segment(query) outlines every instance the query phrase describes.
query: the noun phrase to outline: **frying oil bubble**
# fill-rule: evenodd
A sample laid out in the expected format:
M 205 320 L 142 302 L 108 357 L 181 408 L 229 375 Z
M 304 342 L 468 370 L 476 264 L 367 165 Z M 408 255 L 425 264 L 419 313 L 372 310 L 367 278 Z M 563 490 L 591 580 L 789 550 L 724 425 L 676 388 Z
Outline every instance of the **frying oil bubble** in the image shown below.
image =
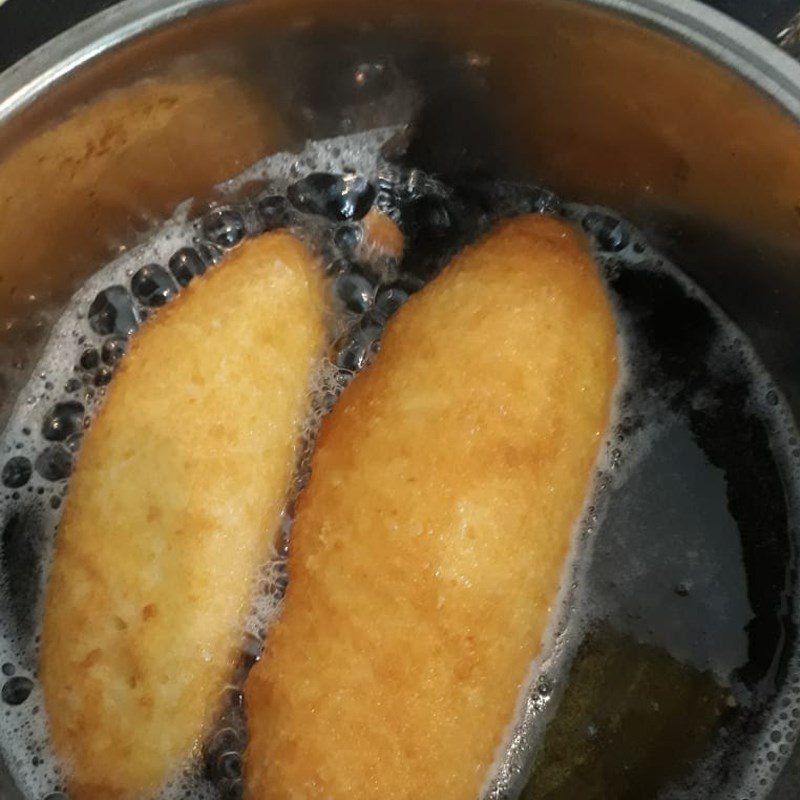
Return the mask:
M 789 452 L 798 439 L 787 405 L 741 333 L 702 291 L 652 249 L 637 231 L 607 209 L 560 203 L 550 192 L 526 185 L 484 181 L 464 193 L 416 170 L 385 162 L 380 150 L 397 131 L 386 129 L 308 144 L 301 154 L 276 154 L 219 186 L 217 203 L 196 219 L 189 218 L 190 202 L 182 204 L 157 235 L 96 273 L 78 290 L 54 327 L 48 344 L 15 406 L 0 445 L 4 474 L 2 496 L 4 613 L 0 614 L 0 662 L 15 670 L 4 679 L 22 678 L 8 692 L 21 702 L 3 707 L 8 719 L 0 736 L 0 746 L 13 775 L 29 798 L 63 790 L 64 776 L 48 748 L 41 688 L 36 678 L 42 597 L 71 461 L 79 449 L 82 432 L 102 402 L 103 388 L 125 356 L 127 336 L 244 238 L 286 225 L 318 252 L 330 281 L 329 350 L 309 384 L 310 412 L 299 435 L 297 470 L 279 526 L 278 545 L 255 579 L 251 609 L 243 627 L 239 663 L 222 695 L 220 715 L 195 758 L 179 766 L 159 795 L 160 799 L 237 797 L 241 792 L 241 757 L 246 735 L 241 702 L 241 687 L 278 613 L 287 581 L 286 563 L 294 503 L 308 478 L 314 441 L 324 418 L 350 380 L 376 355 L 385 322 L 459 249 L 502 217 L 520 213 L 558 213 L 587 233 L 617 317 L 621 360 L 613 416 L 586 504 L 540 658 L 535 661 L 482 795 L 495 800 L 519 796 L 547 723 L 557 711 L 575 651 L 599 613 L 613 619 L 619 612 L 612 600 L 595 591 L 593 582 L 602 570 L 610 511 L 670 432 L 671 419 L 713 408 L 726 381 L 745 387 L 747 408 L 763 423 L 785 484 L 794 526 L 797 503 L 797 460 Z M 630 286 L 638 283 L 675 292 L 696 306 L 703 335 L 703 380 L 684 397 L 661 361 L 660 343 L 642 339 L 642 310 Z M 761 727 L 769 755 L 753 762 L 749 742 L 730 757 L 730 746 L 710 755 L 697 772 L 712 798 L 717 759 L 724 757 L 756 797 L 762 797 L 787 754 L 800 706 L 800 666 L 791 662 L 791 690 L 766 703 Z M 405 253 L 371 257 L 363 245 L 365 219 L 375 208 L 399 225 L 407 243 Z M 727 659 L 687 647 L 685 659 L 698 661 L 725 685 L 737 685 Z M 688 604 L 702 595 L 692 575 L 669 580 L 670 602 Z M 249 200 L 241 200 L 244 187 L 259 187 Z M 749 693 L 741 691 L 742 707 L 749 708 Z M 17 587 L 30 586 L 22 601 Z

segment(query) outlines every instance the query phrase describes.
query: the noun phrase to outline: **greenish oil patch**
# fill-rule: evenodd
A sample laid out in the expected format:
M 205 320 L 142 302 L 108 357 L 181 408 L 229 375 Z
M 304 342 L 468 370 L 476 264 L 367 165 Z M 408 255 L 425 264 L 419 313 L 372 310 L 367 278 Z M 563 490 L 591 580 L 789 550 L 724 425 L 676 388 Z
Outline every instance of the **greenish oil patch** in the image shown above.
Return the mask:
M 641 644 L 602 625 L 590 633 L 577 652 L 567 688 L 555 716 L 548 728 L 530 781 L 521 798 L 529 800 L 649 800 L 667 786 L 686 777 L 693 764 L 706 753 L 731 710 L 731 693 L 716 682 L 712 675 L 681 664 L 660 648 Z

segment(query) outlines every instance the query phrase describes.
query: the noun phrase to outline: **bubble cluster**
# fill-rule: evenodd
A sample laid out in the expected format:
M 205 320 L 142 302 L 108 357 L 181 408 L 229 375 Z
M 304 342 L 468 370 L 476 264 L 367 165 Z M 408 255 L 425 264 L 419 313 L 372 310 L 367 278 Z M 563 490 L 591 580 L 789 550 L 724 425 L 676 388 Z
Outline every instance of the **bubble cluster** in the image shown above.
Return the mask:
M 52 445 L 43 449 L 36 458 L 35 465 L 35 469 L 38 474 L 47 481 L 52 482 L 58 482 L 66 479 L 71 471 L 72 463 L 72 456 L 68 450 L 64 447 L 59 445 Z
M 88 314 L 89 324 L 94 332 L 101 335 L 115 333 L 126 335 L 130 335 L 138 329 L 140 318 L 135 309 L 128 291 L 123 286 L 115 285 L 99 291 L 89 307 Z
M 362 271 L 352 270 L 343 272 L 334 280 L 334 290 L 337 296 L 349 311 L 356 313 L 363 313 L 370 307 L 376 290 L 373 283 Z
M 5 682 L 0 690 L 0 699 L 9 706 L 16 706 L 20 705 L 26 701 L 30 695 L 33 688 L 33 683 L 31 679 L 23 676 L 17 676 L 11 678 Z
M 84 407 L 82 403 L 72 400 L 57 402 L 46 414 L 42 427 L 42 436 L 49 441 L 63 441 L 82 430 L 83 426 Z
M 293 206 L 304 213 L 319 215 L 334 221 L 361 220 L 371 207 L 376 195 L 375 187 L 362 176 L 354 175 L 339 175 L 328 173 L 312 173 L 288 187 L 287 196 Z
M 188 216 L 192 203 L 183 203 L 154 239 L 123 254 L 84 283 L 61 317 L 0 441 L 3 539 L 18 545 L 19 559 L 2 562 L 8 587 L 25 562 L 30 590 L 23 608 L 0 614 L 0 653 L 3 705 L 14 718 L 0 739 L 0 747 L 18 783 L 30 797 L 61 798 L 63 776 L 48 749 L 40 687 L 36 680 L 38 627 L 22 628 L 17 621 L 38 612 L 62 502 L 84 429 L 101 406 L 105 390 L 128 350 L 129 338 L 161 308 L 248 237 L 288 226 L 318 253 L 331 286 L 330 346 L 309 387 L 312 409 L 302 431 L 297 472 L 280 525 L 276 550 L 259 573 L 235 671 L 221 696 L 220 713 L 196 760 L 180 766 L 159 798 L 238 798 L 242 788 L 242 754 L 247 740 L 241 690 L 249 668 L 258 658 L 287 586 L 286 560 L 295 500 L 308 478 L 314 442 L 322 421 L 350 380 L 375 357 L 386 323 L 455 253 L 501 218 L 521 213 L 557 214 L 578 224 L 588 235 L 620 323 L 623 368 L 610 435 L 575 541 L 574 551 L 542 656 L 531 667 L 529 686 L 519 699 L 518 716 L 484 789 L 485 798 L 513 797 L 520 788 L 545 724 L 563 692 L 564 676 L 596 599 L 586 592 L 598 532 L 603 532 L 606 510 L 642 463 L 662 416 L 656 402 L 672 403 L 670 414 L 698 414 L 719 401 L 714 386 L 693 386 L 685 408 L 677 404 L 674 375 L 655 373 L 659 344 L 655 340 L 644 347 L 630 344 L 636 315 L 629 282 L 641 280 L 653 287 L 676 286 L 699 307 L 698 317 L 714 322 L 707 351 L 689 354 L 700 361 L 719 364 L 726 375 L 735 361 L 749 408 L 763 422 L 789 490 L 788 501 L 797 503 L 796 456 L 787 455 L 798 441 L 786 404 L 739 331 L 706 296 L 656 253 L 635 229 L 608 210 L 563 203 L 548 190 L 516 182 L 471 178 L 447 183 L 382 155 L 381 149 L 397 131 L 388 129 L 310 144 L 301 153 L 270 156 L 219 187 L 217 198 L 195 219 Z M 800 710 L 800 679 L 775 702 L 775 724 L 770 706 L 754 736 L 767 735 L 765 754 L 756 764 L 744 763 L 738 775 L 751 771 L 766 786 L 794 742 Z M 402 234 L 402 247 L 380 249 L 369 240 L 376 214 Z M 690 575 L 669 583 L 670 602 L 689 607 L 697 594 Z M 365 87 L 381 77 L 366 66 L 361 79 Z M 718 380 L 718 372 L 706 370 L 704 380 Z
M 257 208 L 265 230 L 270 231 L 286 226 L 293 220 L 293 216 L 288 198 L 282 195 L 276 195 L 268 193 L 257 201 Z
M 208 265 L 201 255 L 195 248 L 189 247 L 185 247 L 179 249 L 175 254 L 170 257 L 168 264 L 170 270 L 173 276 L 180 286 L 184 287 L 188 285 L 192 279 L 205 273 Z
M 21 456 L 13 456 L 6 461 L 2 469 L 2 482 L 5 487 L 15 489 L 20 488 L 28 482 L 32 473 L 32 466 L 30 461 L 27 457 Z
M 131 291 L 134 297 L 145 306 L 157 308 L 164 305 L 174 297 L 175 293 L 174 283 L 168 272 L 158 264 L 150 264 L 142 267 L 134 274 L 131 280 Z

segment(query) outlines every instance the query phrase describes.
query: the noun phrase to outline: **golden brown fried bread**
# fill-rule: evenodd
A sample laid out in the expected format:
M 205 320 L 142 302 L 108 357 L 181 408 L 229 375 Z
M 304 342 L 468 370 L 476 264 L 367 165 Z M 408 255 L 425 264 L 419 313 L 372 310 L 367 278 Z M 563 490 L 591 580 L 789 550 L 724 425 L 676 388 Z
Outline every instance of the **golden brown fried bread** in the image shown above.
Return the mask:
M 177 203 L 191 196 L 206 196 L 214 184 L 229 177 L 286 142 L 286 134 L 273 107 L 253 88 L 228 75 L 204 72 L 197 64 L 179 64 L 164 75 L 140 81 L 93 98 L 90 104 L 74 109 L 67 118 L 0 155 L 0 270 L 7 284 L 16 287 L 14 297 L 24 298 L 31 294 L 66 299 L 76 283 L 108 259 L 118 243 L 131 237 L 131 222 L 170 214 Z M 26 313 L 8 294 L 8 286 L 0 295 L 0 311 L 6 320 L 9 313 Z M 33 229 L 37 234 L 25 236 L 25 247 L 19 246 L 21 232 Z
M 615 323 L 591 257 L 581 237 L 559 221 L 531 216 L 504 222 L 475 246 L 469 247 L 390 320 L 377 361 L 355 378 L 323 425 L 309 483 L 299 503 L 289 558 L 289 585 L 281 617 L 268 634 L 265 656 L 251 673 L 244 689 L 250 736 L 244 771 L 249 800 L 406 800 L 475 800 L 501 743 L 533 660 L 539 650 L 609 417 L 617 370 Z
M 107 401 L 87 433 L 68 492 L 45 602 L 41 673 L 54 748 L 71 769 L 70 796 L 77 799 L 144 798 L 189 754 L 213 713 L 232 666 L 258 568 L 268 554 L 294 466 L 296 437 L 307 410 L 310 374 L 323 345 L 323 293 L 315 262 L 302 244 L 286 233 L 271 233 L 245 244 L 210 274 L 194 282 L 134 338 L 130 352 L 110 386 Z

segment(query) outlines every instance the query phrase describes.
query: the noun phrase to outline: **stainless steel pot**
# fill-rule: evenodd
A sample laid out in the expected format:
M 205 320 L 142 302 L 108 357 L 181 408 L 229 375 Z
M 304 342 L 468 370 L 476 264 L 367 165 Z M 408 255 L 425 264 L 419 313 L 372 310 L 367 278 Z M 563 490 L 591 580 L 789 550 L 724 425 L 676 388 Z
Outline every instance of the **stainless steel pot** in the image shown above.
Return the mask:
M 542 182 L 571 199 L 611 205 L 643 227 L 658 245 L 716 299 L 749 336 L 798 415 L 800 411 L 800 274 L 800 65 L 732 20 L 688 0 L 502 0 L 456 4 L 445 0 L 409 0 L 398 6 L 376 0 L 176 0 L 129 0 L 63 34 L 0 76 L 0 312 L 5 324 L 0 336 L 0 394 L 12 398 L 47 327 L 47 316 L 81 279 L 187 196 L 199 196 L 264 153 L 318 137 L 394 120 L 410 91 L 424 106 L 423 122 L 443 151 L 419 153 L 420 161 L 488 154 L 504 169 Z M 386 89 L 388 99 L 361 111 L 357 98 L 335 81 L 340 68 L 378 55 L 399 66 L 404 80 Z M 775 800 L 794 798 L 800 790 L 800 756 L 788 765 L 771 796 Z M 7 775 L 0 772 L 0 798 L 19 797 Z

